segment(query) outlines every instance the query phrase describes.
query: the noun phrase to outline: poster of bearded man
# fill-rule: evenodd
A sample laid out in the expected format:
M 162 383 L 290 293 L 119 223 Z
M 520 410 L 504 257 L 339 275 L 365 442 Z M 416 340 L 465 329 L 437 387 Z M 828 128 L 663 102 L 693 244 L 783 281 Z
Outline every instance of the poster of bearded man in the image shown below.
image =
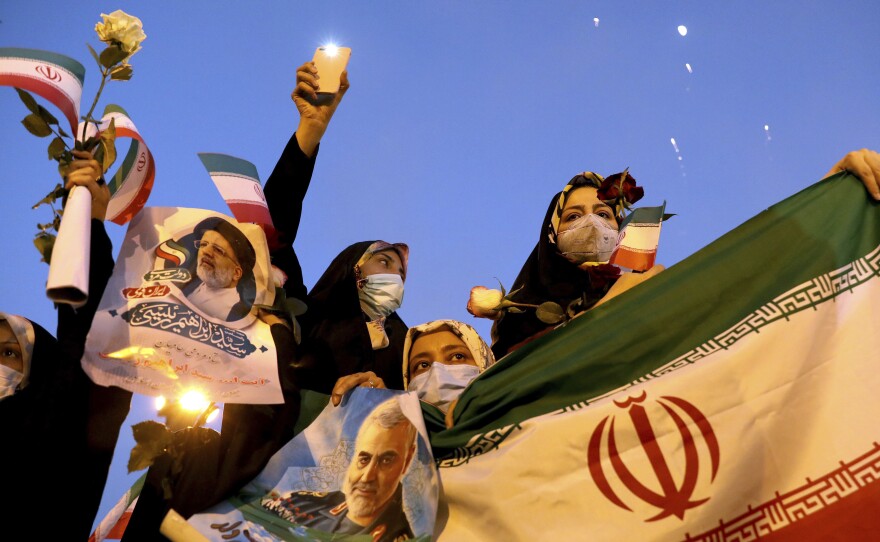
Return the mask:
M 176 397 L 195 389 L 214 402 L 273 404 L 283 402 L 277 370 L 276 351 L 269 326 L 257 317 L 259 305 L 273 305 L 275 293 L 265 235 L 259 225 L 238 223 L 234 218 L 212 211 L 197 209 L 147 207 L 131 221 L 111 278 L 104 293 L 87 340 L 82 367 L 97 384 L 118 386 L 130 391 L 155 396 Z

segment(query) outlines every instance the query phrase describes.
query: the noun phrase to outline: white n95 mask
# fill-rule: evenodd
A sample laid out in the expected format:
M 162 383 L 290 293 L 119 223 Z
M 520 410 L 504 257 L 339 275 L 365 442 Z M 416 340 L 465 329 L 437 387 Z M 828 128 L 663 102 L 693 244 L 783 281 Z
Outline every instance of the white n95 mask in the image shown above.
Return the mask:
M 607 262 L 617 244 L 618 231 L 611 226 L 602 218 L 594 214 L 588 214 L 574 221 L 571 228 L 557 233 L 557 245 L 561 254 L 574 263 L 581 264 L 586 262 L 603 263 Z

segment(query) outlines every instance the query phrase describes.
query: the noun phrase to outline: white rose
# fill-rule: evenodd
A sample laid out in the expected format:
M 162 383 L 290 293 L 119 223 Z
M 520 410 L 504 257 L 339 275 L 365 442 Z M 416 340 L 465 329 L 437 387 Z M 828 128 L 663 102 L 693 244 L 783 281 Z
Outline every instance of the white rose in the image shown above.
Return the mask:
M 501 317 L 500 309 L 502 308 L 503 293 L 499 290 L 489 289 L 483 286 L 477 286 L 472 288 L 467 306 L 468 312 L 477 317 L 487 318 L 495 320 Z
M 109 14 L 100 14 L 104 22 L 96 24 L 95 28 L 100 40 L 110 45 L 115 44 L 130 56 L 140 50 L 140 44 L 146 39 L 141 20 L 125 13 L 121 9 Z

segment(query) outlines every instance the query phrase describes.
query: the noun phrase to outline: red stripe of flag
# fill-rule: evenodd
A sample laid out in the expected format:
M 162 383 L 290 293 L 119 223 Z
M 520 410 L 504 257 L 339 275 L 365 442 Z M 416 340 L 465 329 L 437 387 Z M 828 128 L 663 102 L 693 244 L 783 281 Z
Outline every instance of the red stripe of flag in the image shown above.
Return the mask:
M 78 123 L 76 107 L 69 96 L 54 85 L 48 84 L 37 78 L 15 74 L 2 74 L 0 77 L 0 86 L 8 86 L 17 87 L 35 93 L 51 102 L 59 108 L 67 119 L 70 124 L 71 131 L 75 134 Z

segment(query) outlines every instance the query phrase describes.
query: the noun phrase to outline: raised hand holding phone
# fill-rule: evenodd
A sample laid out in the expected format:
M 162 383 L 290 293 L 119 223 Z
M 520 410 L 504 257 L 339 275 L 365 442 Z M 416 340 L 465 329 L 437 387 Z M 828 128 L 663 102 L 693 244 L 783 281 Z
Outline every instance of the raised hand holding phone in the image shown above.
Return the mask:
M 347 47 L 327 46 L 321 46 L 316 49 L 313 59 L 313 62 L 317 68 L 318 84 L 317 94 L 319 102 L 324 100 L 331 99 L 339 90 L 341 73 L 346 69 L 351 53 L 351 49 Z
M 300 115 L 300 120 L 296 135 L 301 150 L 308 156 L 312 156 L 331 119 L 349 86 L 346 69 L 351 48 L 337 48 L 334 54 L 330 46 L 317 48 L 312 61 L 305 63 L 298 68 L 296 74 L 296 85 L 291 95 Z

